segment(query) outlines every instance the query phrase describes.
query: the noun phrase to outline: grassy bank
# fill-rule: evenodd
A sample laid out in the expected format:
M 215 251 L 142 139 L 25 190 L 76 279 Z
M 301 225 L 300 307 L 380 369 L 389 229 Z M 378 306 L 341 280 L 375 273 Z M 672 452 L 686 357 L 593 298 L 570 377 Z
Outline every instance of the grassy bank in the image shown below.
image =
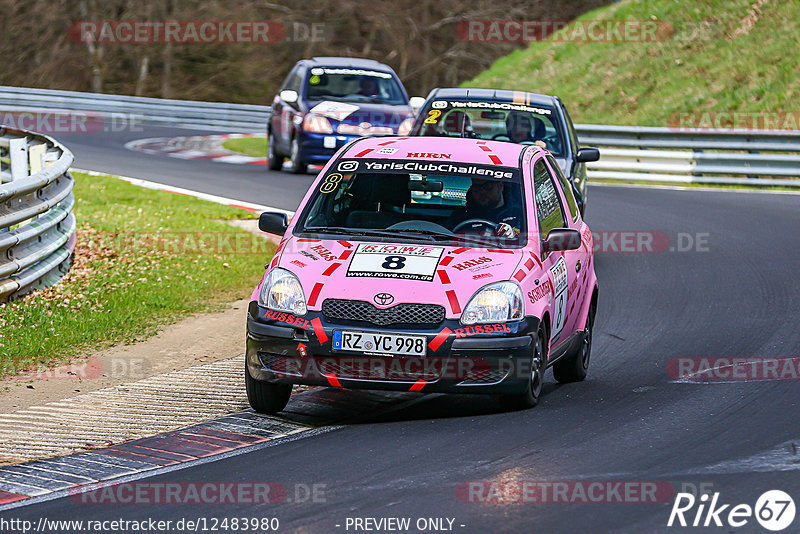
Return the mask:
M 235 138 L 227 140 L 223 143 L 223 147 L 229 150 L 237 152 L 246 155 L 256 157 L 267 157 L 267 141 L 266 137 L 245 137 L 243 138 Z
M 524 90 L 559 95 L 564 100 L 576 122 L 631 125 L 672 126 L 677 113 L 705 111 L 760 113 L 768 111 L 784 111 L 800 118 L 800 93 L 796 81 L 800 73 L 796 52 L 800 27 L 800 3 L 757 0 L 700 0 L 690 3 L 665 0 L 623 1 L 585 14 L 578 21 L 614 19 L 659 22 L 662 29 L 656 41 L 624 40 L 616 42 L 546 41 L 536 42 L 496 61 L 488 70 L 463 85 Z
M 183 196 L 140 188 L 111 177 L 75 173 L 76 216 L 78 221 L 78 239 L 73 267 L 62 283 L 19 300 L 0 305 L 0 376 L 32 367 L 50 365 L 80 354 L 87 349 L 140 340 L 155 333 L 158 327 L 175 321 L 191 313 L 220 309 L 224 303 L 249 295 L 274 250 L 274 246 L 261 237 L 227 224 L 225 220 L 247 218 L 251 215 L 242 210 Z

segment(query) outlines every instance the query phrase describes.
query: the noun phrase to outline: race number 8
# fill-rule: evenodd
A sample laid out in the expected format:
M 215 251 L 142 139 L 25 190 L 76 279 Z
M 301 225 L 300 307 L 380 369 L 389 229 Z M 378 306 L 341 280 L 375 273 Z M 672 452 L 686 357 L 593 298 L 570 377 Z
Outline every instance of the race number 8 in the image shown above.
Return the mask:
M 406 258 L 401 256 L 387 256 L 382 266 L 384 269 L 397 270 L 402 269 L 405 264 Z
M 337 188 L 343 177 L 340 173 L 334 173 L 325 177 L 323 181 L 320 186 L 320 193 L 325 193 L 325 194 L 333 192 Z

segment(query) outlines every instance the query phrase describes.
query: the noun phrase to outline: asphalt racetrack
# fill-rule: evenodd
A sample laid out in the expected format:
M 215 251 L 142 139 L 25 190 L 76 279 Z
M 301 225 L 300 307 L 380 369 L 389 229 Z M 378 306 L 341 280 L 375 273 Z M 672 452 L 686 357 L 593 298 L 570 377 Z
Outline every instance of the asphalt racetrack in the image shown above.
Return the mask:
M 37 501 L 0 513 L 0 518 L 89 520 L 278 517 L 281 532 L 359 532 L 353 518 L 429 518 L 445 518 L 441 525 L 457 532 L 675 532 L 683 529 L 666 527 L 676 492 L 697 489 L 719 493 L 719 504 L 753 504 L 765 490 L 778 489 L 800 497 L 800 418 L 800 382 L 797 375 L 701 380 L 675 380 L 676 358 L 795 358 L 800 360 L 800 288 L 796 282 L 800 265 L 800 195 L 590 186 L 586 221 L 607 249 L 595 251 L 600 290 L 591 366 L 586 382 L 559 386 L 548 372 L 540 406 L 527 411 L 503 412 L 492 397 L 423 395 L 376 413 L 360 413 L 336 428 L 215 461 L 151 475 L 138 482 L 279 482 L 288 489 L 288 499 L 276 504 L 174 505 L 83 505 L 68 497 Z M 284 209 L 294 209 L 314 177 L 267 171 L 264 166 L 226 164 L 142 154 L 123 149 L 124 142 L 137 138 L 199 134 L 203 132 L 147 127 L 144 132 L 108 135 L 63 135 L 58 138 L 75 153 L 77 167 L 120 174 Z M 489 486 L 475 481 L 567 483 L 567 497 L 499 498 Z M 571 490 L 598 481 L 602 487 L 621 480 L 658 488 L 656 501 L 604 492 L 595 503 Z M 621 232 L 646 232 L 656 236 L 656 251 L 617 252 Z M 745 527 L 692 529 L 704 532 L 765 532 L 752 516 Z M 299 498 L 294 488 L 318 485 L 319 499 Z M 693 521 L 697 506 L 686 517 Z

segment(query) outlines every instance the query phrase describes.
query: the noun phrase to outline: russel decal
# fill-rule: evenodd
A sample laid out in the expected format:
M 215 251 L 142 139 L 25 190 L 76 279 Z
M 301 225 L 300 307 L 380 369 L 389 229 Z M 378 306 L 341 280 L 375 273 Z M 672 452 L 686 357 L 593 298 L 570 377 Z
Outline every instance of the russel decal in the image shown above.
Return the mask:
M 436 268 L 444 250 L 442 247 L 376 244 L 359 244 L 348 267 L 346 277 L 353 277 L 396 278 L 400 279 L 426 281 L 433 281 Z
M 553 313 L 553 322 L 552 341 L 556 341 L 559 337 L 563 328 L 566 317 L 566 310 L 568 294 L 568 269 L 562 256 L 550 270 L 552 276 L 555 299 Z

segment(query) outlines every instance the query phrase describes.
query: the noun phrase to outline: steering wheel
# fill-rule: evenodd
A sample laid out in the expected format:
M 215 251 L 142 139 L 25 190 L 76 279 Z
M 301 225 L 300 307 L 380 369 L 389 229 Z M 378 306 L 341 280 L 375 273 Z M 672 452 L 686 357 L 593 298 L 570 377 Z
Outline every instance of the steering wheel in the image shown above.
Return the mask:
M 500 223 L 496 223 L 486 219 L 478 218 L 474 218 L 465 220 L 455 226 L 453 230 L 454 234 L 459 232 L 459 230 L 462 230 L 466 227 L 473 224 L 480 224 L 487 228 L 493 235 L 499 230 Z
M 498 133 L 500 134 L 496 134 L 490 139 L 495 140 L 497 140 L 501 138 L 505 138 L 503 139 L 506 140 L 510 141 L 510 137 L 506 134 L 508 133 Z

